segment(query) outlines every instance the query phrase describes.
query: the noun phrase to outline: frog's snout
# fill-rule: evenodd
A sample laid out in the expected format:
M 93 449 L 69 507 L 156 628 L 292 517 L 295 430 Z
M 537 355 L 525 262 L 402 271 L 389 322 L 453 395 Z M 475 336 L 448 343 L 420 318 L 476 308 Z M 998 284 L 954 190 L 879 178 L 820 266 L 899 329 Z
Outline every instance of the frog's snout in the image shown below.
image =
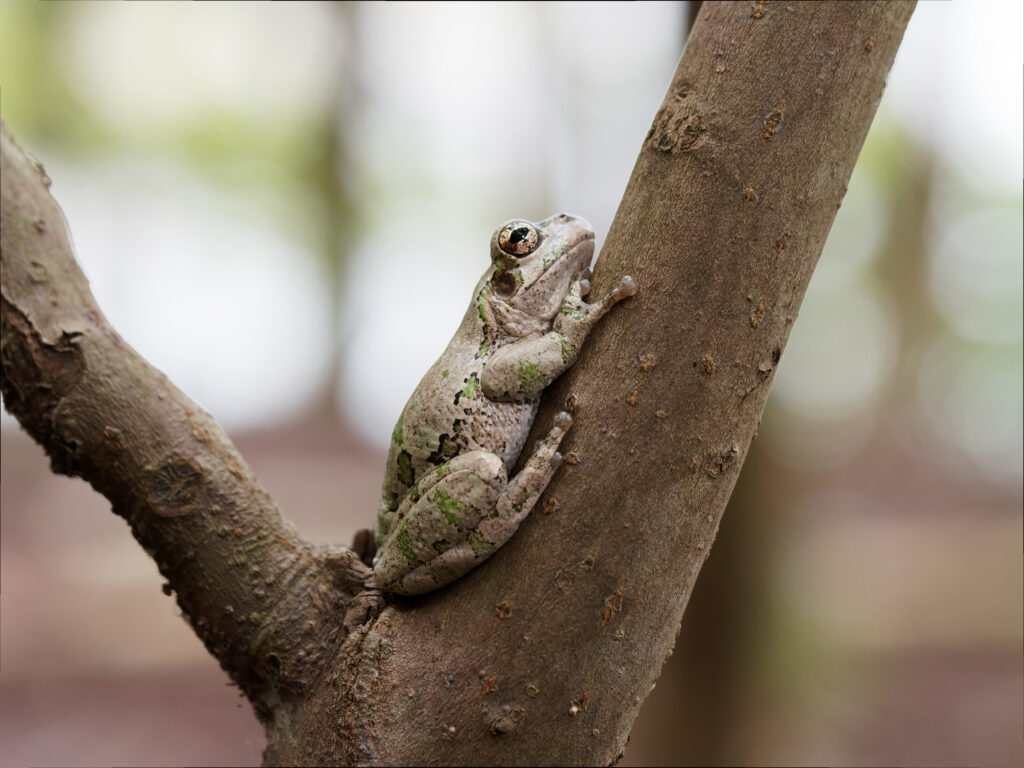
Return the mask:
M 565 270 L 572 273 L 573 278 L 589 265 L 593 255 L 595 243 L 595 232 L 586 219 L 566 212 L 560 212 L 540 223 L 550 238 L 563 244 L 564 260 L 559 271 Z

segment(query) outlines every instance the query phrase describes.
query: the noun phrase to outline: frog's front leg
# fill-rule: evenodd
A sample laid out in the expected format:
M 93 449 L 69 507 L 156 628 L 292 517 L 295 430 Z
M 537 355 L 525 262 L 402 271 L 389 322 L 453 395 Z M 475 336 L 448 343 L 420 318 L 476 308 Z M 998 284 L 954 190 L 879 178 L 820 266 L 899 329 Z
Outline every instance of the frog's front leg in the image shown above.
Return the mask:
M 540 497 L 563 459 L 556 449 L 571 424 L 571 417 L 563 412 L 556 417 L 554 427 L 540 443 L 524 468 L 509 482 L 500 457 L 484 451 L 473 451 L 457 456 L 436 470 L 437 479 L 427 491 L 399 511 L 396 525 L 384 542 L 374 567 L 377 585 L 388 591 L 409 595 L 424 594 L 456 580 L 488 557 L 510 538 Z
M 574 363 L 587 336 L 599 320 L 619 301 L 635 294 L 637 289 L 632 277 L 625 275 L 615 289 L 594 303 L 587 303 L 583 298 L 589 291 L 589 272 L 573 282 L 554 321 L 550 332 L 543 334 L 537 333 L 520 339 L 499 349 L 487 362 L 481 374 L 481 389 L 489 399 L 502 402 L 528 400 L 538 397 L 545 388 Z

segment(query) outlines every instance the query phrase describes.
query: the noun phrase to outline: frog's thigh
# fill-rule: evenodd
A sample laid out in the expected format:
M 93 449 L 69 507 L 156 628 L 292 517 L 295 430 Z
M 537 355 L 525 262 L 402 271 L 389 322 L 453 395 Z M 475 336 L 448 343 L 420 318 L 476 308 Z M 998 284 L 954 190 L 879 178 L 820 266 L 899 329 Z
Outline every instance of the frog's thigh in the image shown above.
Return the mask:
M 404 585 L 394 591 L 412 594 L 428 590 L 409 590 L 403 587 L 411 572 L 436 559 L 439 552 L 449 549 L 465 539 L 476 526 L 483 515 L 490 512 L 506 485 L 507 475 L 501 459 L 494 454 L 482 451 L 472 451 L 458 456 L 435 470 L 438 479 L 398 520 L 392 533 L 385 542 L 375 568 L 379 583 L 387 585 L 396 583 Z M 432 579 L 428 589 L 434 589 L 446 582 Z
M 396 509 L 391 510 L 387 504 L 382 504 L 378 513 L 377 526 L 375 530 L 378 546 L 382 545 L 387 536 L 395 526 L 396 522 L 405 519 L 416 501 L 434 487 L 451 469 L 451 462 L 446 462 L 445 464 L 421 476 L 414 486 L 408 490 Z

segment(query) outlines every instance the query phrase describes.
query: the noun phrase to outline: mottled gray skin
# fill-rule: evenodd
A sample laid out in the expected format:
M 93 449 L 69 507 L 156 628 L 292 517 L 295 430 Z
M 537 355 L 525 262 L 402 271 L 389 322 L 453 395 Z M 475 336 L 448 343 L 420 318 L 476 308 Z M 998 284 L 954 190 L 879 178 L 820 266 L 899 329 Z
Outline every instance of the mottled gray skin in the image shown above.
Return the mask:
M 447 349 L 421 380 L 398 420 L 393 433 L 375 534 L 379 550 L 373 566 L 378 587 L 400 594 L 422 594 L 448 584 L 479 564 L 510 538 L 540 497 L 563 458 L 556 450 L 572 421 L 568 413 L 559 413 L 552 428 L 520 472 L 508 480 L 529 433 L 543 390 L 575 361 L 589 330 L 616 302 L 636 292 L 635 283 L 627 275 L 613 292 L 591 305 L 582 300 L 589 291 L 589 264 L 594 250 L 594 234 L 587 221 L 567 214 L 558 214 L 536 224 L 515 219 L 496 229 L 491 241 L 491 265 L 475 289 L 473 301 Z

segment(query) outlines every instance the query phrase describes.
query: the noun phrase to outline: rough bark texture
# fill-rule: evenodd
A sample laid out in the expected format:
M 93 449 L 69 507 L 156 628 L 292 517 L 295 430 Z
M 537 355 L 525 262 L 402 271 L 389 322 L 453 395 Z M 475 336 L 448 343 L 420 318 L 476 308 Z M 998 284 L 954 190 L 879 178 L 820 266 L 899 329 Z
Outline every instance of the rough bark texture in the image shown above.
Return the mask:
M 341 549 L 315 549 L 285 520 L 216 422 L 125 343 L 104 319 L 73 256 L 62 212 L 47 191 L 49 181 L 41 165 L 23 154 L 2 126 L 0 257 L 0 356 L 4 405 L 46 450 L 55 472 L 83 478 L 111 501 L 113 511 L 128 522 L 135 537 L 156 562 L 193 629 L 251 701 L 260 719 L 268 720 L 297 692 L 304 692 L 320 676 L 365 605 L 376 600 L 372 592 L 351 604 L 369 573 L 353 554 Z
M 6 404 L 52 456 L 55 470 L 82 475 L 107 496 L 160 566 L 197 632 L 253 702 L 268 731 L 267 763 L 609 764 L 622 752 L 633 721 L 670 651 L 687 601 L 754 433 L 779 359 L 873 115 L 914 3 L 755 3 L 705 3 L 662 106 L 645 141 L 596 270 L 594 291 L 601 295 L 621 273 L 635 275 L 641 292 L 610 315 L 590 338 L 577 365 L 549 391 L 535 426 L 540 435 L 563 406 L 577 417 L 563 447 L 569 461 L 514 539 L 479 569 L 437 594 L 383 604 L 377 592 L 359 590 L 367 573 L 346 550 L 317 551 L 285 523 L 214 422 L 127 347 L 105 323 L 73 261 L 58 210 L 31 165 L 3 136 L 3 388 Z

